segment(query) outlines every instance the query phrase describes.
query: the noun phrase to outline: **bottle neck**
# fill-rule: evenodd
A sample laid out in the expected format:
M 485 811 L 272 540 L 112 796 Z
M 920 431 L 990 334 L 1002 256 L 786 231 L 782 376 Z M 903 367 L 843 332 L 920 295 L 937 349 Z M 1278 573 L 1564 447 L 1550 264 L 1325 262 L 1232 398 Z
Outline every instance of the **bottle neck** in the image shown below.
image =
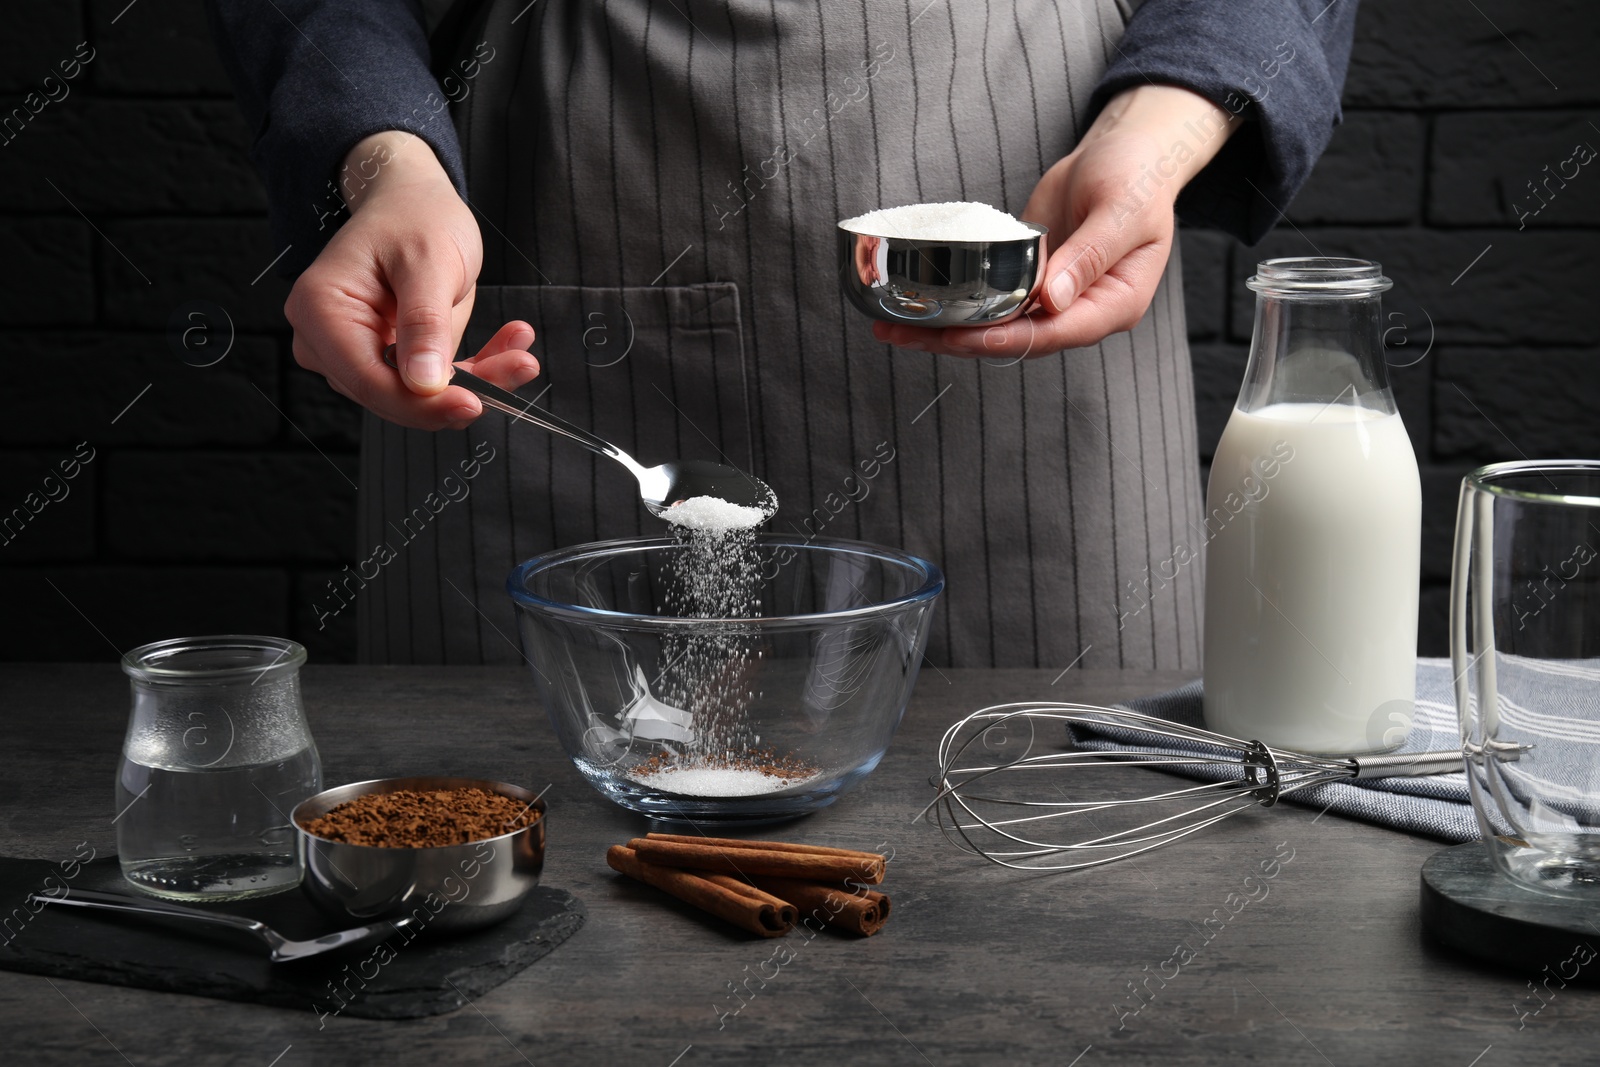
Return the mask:
M 1236 406 L 1250 413 L 1275 404 L 1345 404 L 1392 415 L 1397 411 L 1388 380 L 1382 340 L 1381 292 L 1389 286 L 1376 264 L 1370 264 L 1370 277 L 1344 287 L 1306 280 L 1307 269 L 1276 266 L 1286 261 L 1267 261 L 1249 283 L 1257 293 L 1256 313 L 1249 361 Z

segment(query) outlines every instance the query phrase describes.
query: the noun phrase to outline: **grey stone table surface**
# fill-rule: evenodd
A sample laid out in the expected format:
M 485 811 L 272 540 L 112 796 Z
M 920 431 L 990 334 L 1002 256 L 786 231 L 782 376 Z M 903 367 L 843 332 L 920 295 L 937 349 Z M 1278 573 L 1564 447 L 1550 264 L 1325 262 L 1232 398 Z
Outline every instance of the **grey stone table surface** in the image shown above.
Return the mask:
M 478 775 L 548 789 L 550 847 L 544 882 L 577 893 L 589 907 L 588 925 L 548 957 L 453 1015 L 403 1022 L 318 1017 L 313 1013 L 0 972 L 0 1061 L 9 1064 L 235 1064 L 250 1067 L 366 1064 L 631 1064 L 688 1067 L 717 1063 L 1098 1064 L 1565 1065 L 1600 1063 L 1600 992 L 1527 983 L 1538 975 L 1491 969 L 1424 942 L 1418 922 L 1419 868 L 1441 843 L 1290 806 L 1242 815 L 1174 847 L 1119 864 L 1067 874 L 1028 874 L 991 866 L 951 849 L 933 826 L 911 820 L 928 799 L 935 741 L 952 719 L 984 705 L 1016 699 L 1121 700 L 1188 681 L 1176 672 L 1105 672 L 1034 670 L 924 671 L 905 722 L 877 773 L 827 811 L 769 831 L 773 837 L 895 851 L 887 880 L 895 915 L 881 935 L 863 940 L 795 932 L 782 942 L 752 941 L 609 872 L 604 849 L 650 826 L 609 804 L 584 781 L 557 747 L 526 671 L 512 668 L 311 666 L 304 673 L 305 698 L 329 783 L 411 773 Z M 113 851 L 112 778 L 127 711 L 126 681 L 114 666 L 0 665 L 5 766 L 0 778 L 0 854 L 67 859 L 85 840 L 102 855 Z M 1263 896 L 1244 885 L 1264 859 L 1293 853 Z M 1214 911 L 1248 893 L 1254 898 L 1207 940 L 1197 932 Z M 791 949 L 782 966 L 771 961 L 777 944 Z

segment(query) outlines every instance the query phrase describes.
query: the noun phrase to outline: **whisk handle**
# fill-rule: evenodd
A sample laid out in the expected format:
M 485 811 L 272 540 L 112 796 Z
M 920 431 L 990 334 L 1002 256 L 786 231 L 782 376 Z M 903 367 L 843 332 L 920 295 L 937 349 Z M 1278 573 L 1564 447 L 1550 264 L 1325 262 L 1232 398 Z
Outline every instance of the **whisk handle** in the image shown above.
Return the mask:
M 1442 750 L 1417 753 L 1382 755 L 1352 759 L 1355 770 L 1354 779 L 1368 779 L 1394 777 L 1417 777 L 1464 771 L 1464 759 L 1461 750 Z

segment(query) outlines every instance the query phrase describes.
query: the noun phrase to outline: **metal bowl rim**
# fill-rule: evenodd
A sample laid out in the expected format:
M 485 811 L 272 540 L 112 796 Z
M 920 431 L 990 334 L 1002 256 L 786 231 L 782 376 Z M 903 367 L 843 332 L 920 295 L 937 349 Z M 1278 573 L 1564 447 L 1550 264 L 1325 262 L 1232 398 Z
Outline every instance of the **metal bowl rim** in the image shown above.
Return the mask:
M 431 853 L 453 848 L 475 847 L 481 844 L 506 840 L 538 828 L 547 819 L 547 806 L 541 796 L 523 787 L 497 780 L 451 776 L 415 775 L 364 780 L 324 789 L 297 804 L 289 816 L 298 834 L 306 839 L 331 847 L 365 850 L 377 854 Z M 528 803 L 539 816 L 526 826 L 493 837 L 439 846 L 373 846 L 352 844 L 324 838 L 305 829 L 300 820 L 302 809 L 323 799 L 329 794 L 346 790 L 356 791 L 337 803 L 342 803 L 360 796 L 395 792 L 408 788 L 426 788 L 419 783 L 444 783 L 458 783 L 445 789 L 479 788 Z M 375 786 L 390 786 L 381 790 L 370 788 Z

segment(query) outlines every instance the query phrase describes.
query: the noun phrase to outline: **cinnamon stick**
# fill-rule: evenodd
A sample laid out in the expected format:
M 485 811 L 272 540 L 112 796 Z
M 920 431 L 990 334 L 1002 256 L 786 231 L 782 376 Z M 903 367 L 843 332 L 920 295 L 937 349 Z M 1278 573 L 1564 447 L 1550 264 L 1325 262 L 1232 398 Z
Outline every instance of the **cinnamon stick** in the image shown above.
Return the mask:
M 607 852 L 607 864 L 618 872 L 667 892 L 681 900 L 750 932 L 769 938 L 785 935 L 793 926 L 797 917 L 796 908 L 788 902 L 737 879 L 723 875 L 689 871 L 660 865 L 641 859 L 631 846 L 613 845 Z
M 881 884 L 886 870 L 883 856 L 873 853 L 833 854 L 844 850 L 825 852 L 765 847 L 768 842 L 741 842 L 736 845 L 705 844 L 703 838 L 692 841 L 669 841 L 656 838 L 636 838 L 629 841 L 627 847 L 636 851 L 639 860 L 668 867 L 686 868 L 745 876 L 763 875 L 835 883 L 855 879 L 867 884 Z
M 874 890 L 851 891 L 839 886 L 782 878 L 758 876 L 752 879 L 757 887 L 794 905 L 803 918 L 814 917 L 827 924 L 845 929 L 862 936 L 871 936 L 883 927 L 890 914 L 890 898 L 884 893 Z
M 693 844 L 700 844 L 731 848 L 759 849 L 838 857 L 864 861 L 882 861 L 881 853 L 808 844 L 759 840 L 715 838 L 696 835 L 678 835 L 652 832 L 646 835 L 646 840 Z

